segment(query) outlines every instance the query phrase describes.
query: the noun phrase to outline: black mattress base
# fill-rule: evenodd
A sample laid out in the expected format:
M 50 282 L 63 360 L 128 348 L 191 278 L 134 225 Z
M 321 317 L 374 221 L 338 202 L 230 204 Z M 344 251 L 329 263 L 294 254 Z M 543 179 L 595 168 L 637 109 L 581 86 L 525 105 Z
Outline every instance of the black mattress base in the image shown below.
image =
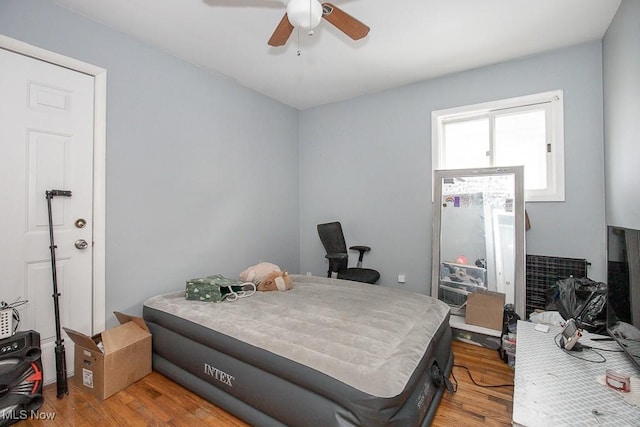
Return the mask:
M 184 386 L 194 393 L 232 414 L 241 414 L 240 418 L 252 425 L 264 427 L 286 427 L 286 425 L 279 422 L 268 415 L 252 407 L 241 400 L 234 397 L 215 387 L 163 358 L 156 354 L 153 354 L 153 369 L 170 379 Z M 438 387 L 432 397 L 424 417 L 419 427 L 426 427 L 431 425 L 444 391 L 444 387 Z M 449 376 L 453 363 L 453 354 L 445 368 L 445 375 Z
M 153 336 L 153 369 L 227 411 L 254 425 L 267 426 L 305 426 L 312 425 L 335 426 L 425 426 L 431 424 L 445 387 L 435 385 L 431 379 L 431 367 L 436 362 L 448 377 L 453 363 L 453 355 L 451 351 L 451 332 L 447 317 L 430 343 L 425 354 L 402 394 L 394 398 L 386 399 L 366 394 L 317 371 L 264 350 L 249 346 L 231 338 L 203 339 L 204 327 L 194 324 L 189 327 L 191 334 L 176 329 L 164 315 L 154 319 L 159 312 L 145 306 L 145 317 Z M 214 345 L 221 340 L 250 347 L 245 351 Z M 189 322 L 178 322 L 182 326 Z M 248 358 L 241 356 L 251 354 Z
M 238 399 L 221 390 L 216 387 L 179 367 L 156 354 L 153 354 L 153 370 L 160 373 L 208 401 L 213 403 L 217 406 L 233 414 L 242 414 L 242 419 L 251 425 L 269 427 L 284 427 L 285 425 Z

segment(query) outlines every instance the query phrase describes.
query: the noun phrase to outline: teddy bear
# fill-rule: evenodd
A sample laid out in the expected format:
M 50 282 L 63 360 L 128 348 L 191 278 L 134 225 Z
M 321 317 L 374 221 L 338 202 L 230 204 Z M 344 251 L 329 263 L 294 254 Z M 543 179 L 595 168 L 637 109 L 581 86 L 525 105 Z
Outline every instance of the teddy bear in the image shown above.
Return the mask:
M 287 271 L 275 271 L 268 274 L 262 278 L 256 286 L 256 291 L 284 291 L 292 289 L 292 281 Z
M 276 265 L 271 263 L 265 262 L 261 262 L 257 264 L 249 267 L 241 273 L 240 272 L 239 278 L 244 282 L 251 282 L 257 285 L 266 275 L 276 272 L 280 272 L 282 270 Z

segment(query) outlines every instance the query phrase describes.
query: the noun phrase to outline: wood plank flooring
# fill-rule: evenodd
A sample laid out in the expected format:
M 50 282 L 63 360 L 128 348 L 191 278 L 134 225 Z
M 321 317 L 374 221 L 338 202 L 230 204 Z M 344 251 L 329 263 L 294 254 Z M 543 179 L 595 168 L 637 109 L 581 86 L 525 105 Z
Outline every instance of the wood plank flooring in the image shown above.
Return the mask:
M 467 367 L 476 383 L 483 385 L 513 384 L 515 371 L 498 357 L 497 351 L 479 347 L 469 344 L 453 341 L 454 363 L 453 374 L 458 382 L 457 392 L 453 394 L 445 392 L 433 422 L 433 427 L 467 427 L 484 425 L 489 426 L 512 426 L 513 387 L 509 386 L 485 388 L 474 385 L 467 372 L 460 365 Z
M 101 401 L 75 387 L 73 381 L 69 379 L 69 395 L 57 400 L 55 383 L 44 389 L 45 402 L 38 412 L 38 419 L 28 419 L 14 425 L 19 427 L 36 426 L 172 426 L 195 426 L 244 427 L 248 424 L 185 389 L 155 372 L 106 400 Z M 483 388 L 473 384 L 465 369 L 455 366 L 453 372 L 458 382 L 457 392 L 453 394 L 445 392 L 432 426 L 474 427 L 479 425 L 496 426 L 511 426 L 513 387 Z M 513 383 L 513 370 L 498 358 L 496 351 L 454 341 L 453 346 L 455 364 L 468 367 L 477 383 L 494 384 Z

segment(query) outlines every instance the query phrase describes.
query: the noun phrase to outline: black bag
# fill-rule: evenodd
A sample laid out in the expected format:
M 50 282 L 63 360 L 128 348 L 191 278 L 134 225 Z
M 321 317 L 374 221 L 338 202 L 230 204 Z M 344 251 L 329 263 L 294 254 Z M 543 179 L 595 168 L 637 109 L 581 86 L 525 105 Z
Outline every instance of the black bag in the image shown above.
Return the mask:
M 604 333 L 606 326 L 606 308 L 607 286 L 605 283 L 594 281 L 588 278 L 577 278 L 569 277 L 569 278 L 557 281 L 555 285 L 551 286 L 547 294 L 547 305 L 545 309 L 558 311 L 561 316 L 566 320 L 573 318 L 581 328 L 593 333 Z

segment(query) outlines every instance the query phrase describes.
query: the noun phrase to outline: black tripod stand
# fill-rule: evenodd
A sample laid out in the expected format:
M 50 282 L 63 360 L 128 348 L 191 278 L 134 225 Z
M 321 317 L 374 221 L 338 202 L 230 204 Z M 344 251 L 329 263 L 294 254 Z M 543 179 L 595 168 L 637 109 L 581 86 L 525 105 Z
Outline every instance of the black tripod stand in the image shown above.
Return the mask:
M 54 241 L 53 225 L 51 203 L 52 198 L 56 196 L 71 197 L 71 191 L 59 190 L 51 190 L 45 192 L 48 206 L 48 214 L 50 241 L 50 247 L 53 283 L 53 293 L 56 328 L 56 345 L 55 347 L 57 398 L 62 398 L 68 391 L 66 360 L 65 350 L 61 333 L 59 306 L 59 294 L 57 286 L 56 262 L 55 251 L 56 247 Z

